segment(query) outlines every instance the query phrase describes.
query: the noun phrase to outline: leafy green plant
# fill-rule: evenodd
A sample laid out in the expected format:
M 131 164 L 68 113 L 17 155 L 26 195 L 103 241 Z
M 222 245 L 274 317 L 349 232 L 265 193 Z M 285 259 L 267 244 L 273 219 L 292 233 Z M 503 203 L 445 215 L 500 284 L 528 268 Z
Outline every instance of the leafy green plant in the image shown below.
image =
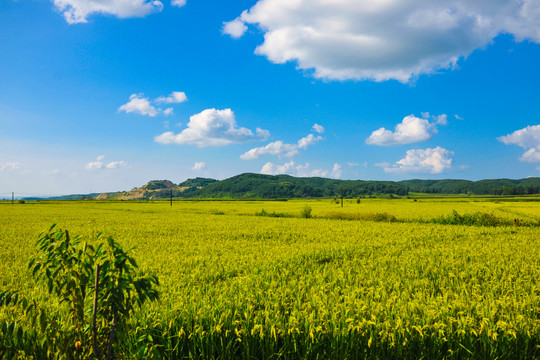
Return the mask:
M 447 216 L 444 216 L 432 219 L 433 224 L 434 223 L 440 224 L 455 225 L 482 226 L 498 226 L 513 225 L 510 221 L 500 218 L 488 213 L 484 213 L 478 212 L 471 214 L 465 214 L 461 215 L 454 209 L 451 214 Z
M 306 205 L 305 205 L 301 212 L 301 217 L 304 218 L 310 218 L 312 217 L 311 212 L 312 212 L 312 208 L 310 206 Z
M 48 231 L 40 234 L 37 242 L 38 252 L 29 262 L 28 267 L 37 283 L 43 285 L 50 300 L 59 304 L 58 308 L 50 307 L 40 307 L 36 301 L 29 301 L 16 292 L 8 291 L 0 292 L 0 306 L 15 306 L 24 312 L 28 320 L 28 328 L 21 327 L 17 324 L 4 322 L 1 326 L 13 330 L 3 333 L 5 351 L 13 356 L 22 354 L 49 359 L 109 359 L 113 358 L 118 340 L 127 335 L 129 319 L 136 307 L 141 307 L 146 301 L 158 299 L 159 294 L 155 287 L 160 284 L 156 276 L 146 276 L 138 271 L 137 262 L 109 236 L 106 242 L 101 241 L 101 234 L 96 239 L 100 244 L 96 247 L 82 241 L 80 236 L 72 237 L 68 231 L 57 228 L 54 223 Z

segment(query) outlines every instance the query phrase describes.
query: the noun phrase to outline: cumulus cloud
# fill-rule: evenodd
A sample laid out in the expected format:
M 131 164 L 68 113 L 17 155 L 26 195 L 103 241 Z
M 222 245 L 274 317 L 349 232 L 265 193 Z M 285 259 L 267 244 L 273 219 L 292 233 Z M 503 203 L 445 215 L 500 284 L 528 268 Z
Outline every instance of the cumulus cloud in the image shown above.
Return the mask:
M 328 0 L 260 0 L 230 23 L 243 31 L 224 32 L 236 37 L 241 36 L 245 31 L 240 24 L 253 24 L 264 33 L 264 42 L 256 48 L 255 53 L 266 57 L 273 63 L 295 62 L 299 69 L 311 71 L 316 78 L 339 80 L 349 79 L 383 81 L 393 79 L 403 82 L 407 82 L 422 74 L 434 73 L 441 69 L 454 68 L 458 60 L 469 55 L 472 51 L 487 46 L 497 35 L 505 33 L 512 34 L 519 41 L 526 39 L 540 43 L 540 2 L 536 0 L 513 1 L 509 0 L 436 0 L 369 0 L 365 1 L 351 0 L 332 1 Z
M 0 162 L 0 171 L 13 171 L 21 169 L 21 165 L 20 162 Z
M 328 171 L 320 169 L 311 169 L 310 163 L 300 164 L 296 164 L 293 160 L 281 165 L 269 162 L 264 165 L 259 173 L 270 175 L 287 174 L 300 177 L 325 177 L 328 175 Z
M 171 107 L 164 109 L 155 106 L 155 104 L 175 104 L 187 101 L 187 97 L 184 92 L 174 91 L 169 96 L 161 96 L 151 101 L 148 97 L 144 97 L 144 94 L 132 94 L 129 99 L 129 102 L 119 107 L 118 111 L 122 111 L 128 113 L 136 113 L 141 115 L 145 115 L 153 117 L 157 116 L 159 114 L 163 114 L 165 117 L 173 114 L 174 109 Z
M 192 170 L 202 170 L 206 169 L 206 163 L 202 162 L 195 162 L 192 168 Z
M 270 134 L 267 130 L 257 129 L 255 134 L 250 130 L 246 128 L 237 126 L 234 113 L 231 109 L 218 110 L 214 109 L 207 109 L 199 113 L 191 116 L 187 128 L 177 134 L 169 131 L 155 137 L 155 141 L 162 144 L 180 144 L 195 145 L 201 148 L 211 146 L 221 146 L 233 143 L 239 143 L 257 140 L 266 140 Z
M 183 92 L 174 91 L 168 96 L 162 96 L 158 97 L 155 101 L 158 103 L 169 103 L 167 104 L 174 103 L 181 103 L 187 101 L 187 97 L 185 93 Z
M 116 169 L 118 168 L 127 166 L 127 163 L 124 161 L 113 161 L 115 162 L 110 162 L 107 164 L 105 166 L 106 169 Z
M 266 155 L 273 155 L 281 157 L 293 157 L 299 154 L 298 147 L 296 144 L 287 144 L 280 141 L 275 141 L 264 146 L 251 149 L 245 153 L 240 156 L 241 159 L 246 160 L 250 160 L 257 159 L 261 156 Z
M 159 12 L 163 9 L 163 5 L 160 1 L 152 0 L 90 0 L 53 0 L 54 5 L 59 11 L 63 13 L 64 17 L 69 24 L 82 23 L 86 23 L 89 15 L 96 13 L 113 15 L 121 18 L 138 17 L 142 17 L 154 12 Z
M 520 161 L 525 162 L 540 162 L 540 125 L 535 125 L 533 126 L 528 126 L 505 136 L 502 136 L 497 139 L 507 145 L 516 145 L 521 147 L 526 150 L 524 154 L 520 157 Z
M 447 124 L 447 116 L 444 114 L 436 116 L 431 116 L 435 122 L 430 123 L 428 119 L 431 115 L 428 113 L 422 113 L 423 118 L 419 118 L 411 115 L 405 117 L 400 124 L 396 125 L 395 129 L 393 132 L 382 127 L 377 130 L 373 131 L 371 135 L 365 140 L 366 144 L 384 146 L 399 145 L 425 141 L 431 138 L 432 134 L 436 132 L 436 124 L 445 125 Z
M 342 177 L 342 172 L 341 165 L 335 163 L 330 173 L 330 176 L 337 179 Z
M 316 123 L 315 123 L 312 128 L 315 132 L 320 133 L 324 133 L 325 129 L 324 127 Z
M 451 168 L 453 152 L 440 147 L 435 148 L 407 150 L 405 158 L 404 158 L 396 162 L 393 166 L 387 163 L 377 164 L 377 166 L 382 167 L 386 173 L 424 173 L 439 174 L 446 170 Z
M 223 25 L 222 32 L 229 35 L 233 38 L 241 38 L 247 29 L 247 27 L 240 19 L 236 19 L 234 20 L 228 22 L 224 22 Z
M 186 4 L 186 0 L 172 0 L 171 3 L 172 6 L 181 7 L 185 6 Z
M 127 162 L 123 161 L 115 161 L 107 163 L 103 161 L 105 157 L 104 155 L 101 155 L 97 157 L 95 161 L 92 161 L 86 164 L 85 168 L 88 170 L 112 169 L 116 169 L 127 166 Z
M 310 134 L 305 137 L 301 138 L 296 144 L 288 144 L 281 141 L 276 141 L 268 144 L 264 146 L 251 149 L 245 153 L 240 156 L 241 159 L 246 160 L 253 160 L 265 155 L 272 155 L 280 157 L 287 157 L 291 158 L 299 154 L 299 149 L 305 149 L 309 146 L 323 139 L 321 136 L 315 136 L 312 134 Z
M 148 98 L 143 97 L 143 94 L 131 94 L 129 102 L 119 107 L 118 111 L 123 111 L 127 113 L 137 113 L 141 115 L 146 115 L 154 117 L 158 114 L 158 110 L 153 106 L 151 104 Z

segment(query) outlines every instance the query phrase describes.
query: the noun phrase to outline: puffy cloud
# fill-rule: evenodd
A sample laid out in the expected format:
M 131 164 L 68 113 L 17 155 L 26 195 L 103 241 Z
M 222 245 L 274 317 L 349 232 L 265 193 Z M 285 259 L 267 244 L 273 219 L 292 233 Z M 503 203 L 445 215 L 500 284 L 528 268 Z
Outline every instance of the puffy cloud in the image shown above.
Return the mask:
M 228 22 L 224 22 L 223 25 L 222 32 L 229 35 L 233 38 L 241 38 L 247 29 L 247 27 L 240 19 L 236 19 L 234 20 Z
M 0 162 L 0 171 L 12 171 L 21 169 L 21 165 L 20 162 Z
M 280 141 L 276 141 L 265 145 L 267 146 L 253 148 L 248 151 L 240 156 L 241 159 L 246 160 L 250 160 L 257 159 L 261 156 L 266 155 L 273 155 L 281 157 L 293 157 L 299 154 L 298 147 L 296 144 L 287 144 Z
M 102 169 L 104 166 L 103 162 L 98 160 L 99 161 L 93 161 L 86 164 L 85 168 L 89 170 L 100 169 Z
M 422 113 L 423 118 L 419 118 L 412 115 L 406 116 L 401 123 L 396 126 L 394 132 L 393 132 L 382 127 L 377 130 L 373 131 L 369 138 L 366 139 L 366 144 L 373 145 L 387 146 L 394 145 L 399 145 L 425 141 L 431 138 L 432 135 L 436 130 L 435 124 L 447 125 L 447 116 L 444 114 L 437 116 L 431 116 L 435 123 L 430 123 L 427 118 L 431 117 L 429 113 Z
M 156 142 L 164 144 L 180 144 L 195 145 L 199 147 L 218 146 L 227 145 L 233 143 L 239 143 L 256 140 L 266 140 L 269 135 L 268 130 L 256 129 L 256 135 L 249 129 L 242 127 L 237 127 L 234 112 L 230 109 L 219 110 L 213 109 L 207 109 L 199 113 L 191 116 L 187 128 L 177 134 L 169 131 L 155 137 Z
M 171 3 L 172 6 L 181 7 L 185 6 L 186 4 L 186 0 L 172 0 Z
M 330 176 L 337 179 L 340 178 L 341 178 L 342 174 L 341 165 L 335 163 L 330 173 Z
M 151 104 L 148 98 L 143 97 L 143 94 L 131 94 L 129 102 L 119 107 L 118 111 L 123 111 L 127 113 L 137 113 L 141 115 L 146 115 L 154 117 L 158 114 L 158 110 L 153 106 Z
M 264 155 L 272 155 L 280 157 L 287 157 L 291 158 L 299 154 L 299 149 L 306 149 L 310 145 L 311 145 L 323 139 L 321 136 L 315 136 L 312 133 L 298 140 L 297 144 L 288 144 L 281 141 L 276 141 L 268 144 L 264 146 L 251 149 L 245 153 L 240 156 L 241 159 L 246 160 L 250 160 L 257 159 Z
M 105 157 L 104 155 L 101 155 L 97 157 L 95 161 L 92 161 L 86 164 L 85 168 L 88 170 L 110 169 L 116 169 L 127 166 L 127 163 L 124 161 L 115 161 L 107 163 L 103 161 Z
M 497 139 L 507 145 L 517 145 L 521 147 L 526 150 L 524 154 L 520 157 L 520 161 L 525 162 L 540 162 L 540 125 L 535 125 L 533 126 L 528 126 L 505 136 L 502 136 Z
M 312 129 L 318 133 L 324 133 L 325 129 L 324 127 L 316 123 L 315 123 L 312 128 Z
M 527 39 L 540 43 L 540 2 L 536 0 L 470 0 L 466 1 L 456 0 L 367 0 L 363 1 L 353 0 L 260 0 L 233 21 L 235 27 L 240 28 L 239 23 L 254 24 L 264 32 L 264 42 L 256 48 L 255 53 L 264 56 L 274 63 L 296 62 L 298 69 L 313 71 L 313 75 L 318 78 L 338 80 L 349 79 L 383 81 L 391 79 L 407 82 L 419 75 L 434 73 L 441 69 L 454 68 L 459 59 L 467 56 L 474 50 L 486 46 L 498 35 L 504 33 L 512 34 L 519 40 Z M 244 31 L 233 32 L 236 37 L 243 35 Z
M 137 113 L 141 115 L 146 115 L 154 117 L 161 113 L 165 116 L 173 115 L 173 108 L 169 107 L 164 110 L 151 104 L 172 104 L 181 103 L 187 101 L 187 97 L 184 92 L 174 91 L 169 95 L 167 96 L 161 96 L 152 101 L 148 97 L 144 97 L 144 94 L 131 94 L 129 102 L 119 107 L 118 111 L 123 111 L 127 113 Z
M 384 168 L 384 171 L 388 173 L 425 173 L 438 174 L 450 168 L 451 169 L 453 152 L 440 147 L 435 148 L 407 150 L 406 157 L 398 161 L 393 166 L 387 163 L 377 164 L 377 166 Z
M 321 136 L 315 136 L 312 134 L 310 134 L 305 137 L 298 140 L 297 144 L 298 148 L 306 149 L 308 146 L 313 144 L 323 139 Z
M 296 164 L 293 160 L 282 165 L 280 165 L 269 162 L 264 165 L 259 173 L 270 175 L 287 174 L 300 177 L 324 177 L 328 176 L 328 171 L 320 169 L 311 169 L 309 163 L 302 165 Z
M 168 96 L 162 96 L 158 97 L 155 101 L 159 103 L 181 103 L 187 101 L 187 97 L 185 93 L 183 92 L 174 91 Z
M 87 22 L 87 17 L 93 13 L 110 14 L 120 18 L 137 17 L 142 17 L 154 12 L 159 12 L 163 9 L 163 5 L 160 1 L 152 0 L 63 0 L 52 0 L 57 9 L 62 12 L 68 24 L 83 23 Z
M 105 166 L 106 169 L 116 169 L 118 168 L 127 166 L 127 163 L 124 161 L 114 161 L 116 162 L 111 162 L 106 165 Z
M 206 169 L 206 163 L 202 162 L 195 162 L 192 168 L 194 170 L 202 170 Z

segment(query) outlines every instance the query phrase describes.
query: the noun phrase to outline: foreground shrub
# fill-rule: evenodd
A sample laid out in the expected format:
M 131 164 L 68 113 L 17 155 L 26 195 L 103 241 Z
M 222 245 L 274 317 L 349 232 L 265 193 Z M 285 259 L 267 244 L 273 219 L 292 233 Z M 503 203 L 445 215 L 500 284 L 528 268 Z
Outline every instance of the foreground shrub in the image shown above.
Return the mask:
M 0 354 L 5 353 L 7 358 L 27 357 L 39 359 L 110 359 L 114 357 L 118 341 L 129 334 L 128 320 L 134 311 L 135 307 L 139 307 L 148 300 L 155 300 L 160 295 L 155 288 L 159 280 L 154 276 L 145 276 L 137 271 L 137 262 L 110 237 L 103 243 L 99 234 L 96 239 L 100 244 L 96 247 L 82 241 L 79 236 L 71 237 L 67 230 L 58 229 L 54 224 L 47 232 L 40 233 L 37 243 L 38 250 L 36 256 L 29 260 L 28 267 L 37 283 L 47 295 L 47 304 L 58 304 L 57 308 L 50 306 L 40 307 L 36 301 L 27 299 L 21 294 L 15 291 L 0 291 L 0 305 L 18 309 L 26 315 L 24 326 L 13 322 L 2 321 L 0 325 L 2 329 L 8 329 L 0 334 Z M 139 351 L 143 353 L 148 349 L 143 345 Z

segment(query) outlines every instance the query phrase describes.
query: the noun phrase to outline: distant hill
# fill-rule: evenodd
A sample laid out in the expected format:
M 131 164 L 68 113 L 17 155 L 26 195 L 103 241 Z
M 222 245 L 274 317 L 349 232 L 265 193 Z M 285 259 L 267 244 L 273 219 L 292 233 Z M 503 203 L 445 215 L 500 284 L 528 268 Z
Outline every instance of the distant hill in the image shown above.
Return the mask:
M 203 187 L 213 183 L 218 182 L 219 181 L 214 179 L 208 178 L 197 177 L 193 179 L 188 179 L 177 186 L 182 187 Z
M 142 186 L 128 191 L 97 194 L 77 194 L 44 198 L 25 198 L 25 200 L 81 200 L 85 199 L 108 200 L 154 200 L 168 198 L 172 195 L 175 198 L 202 198 L 264 199 L 317 198 L 329 198 L 338 196 L 342 193 L 344 197 L 349 198 L 368 196 L 404 196 L 413 193 L 442 194 L 503 195 L 519 195 L 540 194 L 540 178 L 510 179 L 496 179 L 475 181 L 450 179 L 436 180 L 424 180 L 416 179 L 393 182 L 388 181 L 341 180 L 316 177 L 303 178 L 286 175 L 267 175 L 251 173 L 245 173 L 219 181 L 214 179 L 198 177 L 176 184 L 168 180 L 153 180 Z
M 89 194 L 75 194 L 59 196 L 47 197 L 24 197 L 24 200 L 30 201 L 47 200 L 90 200 L 100 195 L 99 193 L 91 193 Z
M 410 192 L 442 194 L 465 194 L 488 195 L 519 195 L 536 194 L 540 193 L 540 178 L 527 178 L 518 180 L 506 179 L 481 180 L 476 182 L 465 180 L 408 180 L 397 182 L 409 188 Z
M 172 195 L 176 198 L 218 198 L 251 199 L 328 198 L 338 196 L 342 193 L 344 197 L 349 198 L 378 195 L 389 196 L 394 195 L 403 196 L 412 193 L 496 195 L 517 195 L 536 194 L 540 193 L 540 178 L 529 178 L 517 180 L 505 179 L 486 180 L 476 181 L 447 179 L 443 180 L 408 180 L 395 182 L 386 181 L 341 180 L 316 177 L 303 178 L 286 175 L 267 175 L 251 173 L 244 173 L 221 181 L 207 178 L 199 178 L 189 179 L 177 185 L 167 180 L 154 180 L 139 188 L 124 192 L 99 194 L 95 199 L 138 200 L 148 200 L 168 198 Z

